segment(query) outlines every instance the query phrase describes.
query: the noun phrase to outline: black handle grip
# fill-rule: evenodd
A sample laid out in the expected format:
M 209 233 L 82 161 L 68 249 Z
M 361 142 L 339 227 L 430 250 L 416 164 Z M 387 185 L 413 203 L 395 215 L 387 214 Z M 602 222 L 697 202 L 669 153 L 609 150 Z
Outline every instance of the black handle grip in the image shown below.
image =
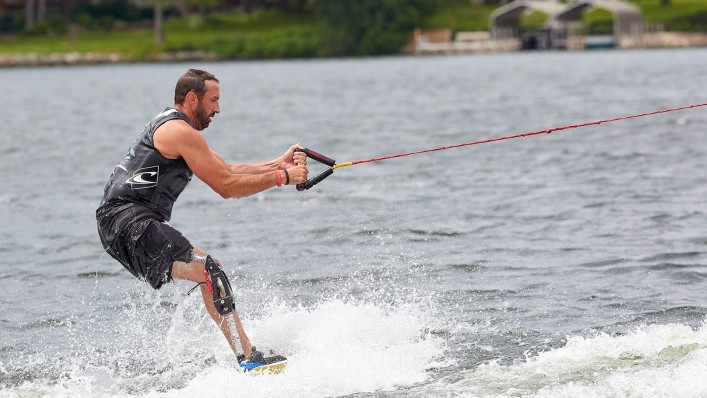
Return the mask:
M 329 167 L 320 173 L 316 176 L 306 181 L 305 183 L 297 184 L 296 187 L 298 191 L 302 191 L 307 190 L 311 188 L 326 178 L 334 172 L 333 168 Z
M 304 152 L 307 156 L 308 157 L 313 159 L 328 166 L 333 167 L 335 164 L 335 160 L 332 159 L 318 153 L 312 150 L 307 148 L 301 149 L 297 148 L 299 149 L 295 149 L 295 152 Z

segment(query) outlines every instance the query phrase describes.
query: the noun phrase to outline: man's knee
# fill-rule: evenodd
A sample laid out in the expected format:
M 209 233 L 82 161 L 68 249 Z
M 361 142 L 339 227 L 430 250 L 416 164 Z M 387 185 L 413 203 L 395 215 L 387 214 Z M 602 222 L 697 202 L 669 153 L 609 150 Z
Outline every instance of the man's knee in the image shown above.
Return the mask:
M 192 249 L 187 252 L 183 258 L 177 260 L 189 263 L 196 262 L 202 264 L 206 264 L 207 257 L 210 257 L 206 252 L 196 246 L 192 246 Z M 211 257 L 213 261 L 220 266 L 222 265 L 218 259 Z
M 191 248 L 193 249 L 187 251 L 181 256 L 176 259 L 171 268 L 171 274 L 172 278 L 183 279 L 199 283 L 209 283 L 209 275 L 205 268 L 209 258 L 212 263 L 214 261 L 206 252 L 195 247 Z

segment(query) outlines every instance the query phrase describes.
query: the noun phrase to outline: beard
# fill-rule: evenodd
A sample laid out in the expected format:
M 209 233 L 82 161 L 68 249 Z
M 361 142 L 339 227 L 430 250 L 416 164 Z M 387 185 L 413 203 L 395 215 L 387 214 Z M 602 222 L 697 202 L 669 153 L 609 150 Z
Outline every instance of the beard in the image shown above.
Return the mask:
M 208 115 L 205 109 L 201 100 L 200 99 L 194 113 L 195 119 L 195 126 L 196 130 L 201 131 L 208 127 L 210 123 L 210 116 L 214 115 Z

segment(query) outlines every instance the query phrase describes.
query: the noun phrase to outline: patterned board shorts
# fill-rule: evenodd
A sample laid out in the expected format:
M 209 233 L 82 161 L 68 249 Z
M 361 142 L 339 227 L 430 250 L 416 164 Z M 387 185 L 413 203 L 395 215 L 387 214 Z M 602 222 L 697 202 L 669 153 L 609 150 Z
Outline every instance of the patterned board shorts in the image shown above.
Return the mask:
M 176 261 L 188 261 L 191 254 L 192 245 L 181 233 L 161 220 L 157 213 L 142 205 L 133 203 L 120 202 L 103 204 L 96 212 L 99 236 L 104 247 L 109 254 L 118 261 L 135 276 L 147 281 L 155 289 L 159 289 L 164 283 L 171 281 L 171 266 Z

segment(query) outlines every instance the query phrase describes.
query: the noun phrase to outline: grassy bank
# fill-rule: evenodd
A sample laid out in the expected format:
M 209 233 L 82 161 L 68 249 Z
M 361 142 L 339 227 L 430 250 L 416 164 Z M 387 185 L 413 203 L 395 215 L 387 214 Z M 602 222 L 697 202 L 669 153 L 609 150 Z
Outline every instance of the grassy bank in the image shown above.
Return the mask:
M 237 12 L 213 15 L 203 20 L 195 15 L 167 20 L 165 24 L 166 41 L 164 45 L 155 44 L 154 31 L 147 27 L 128 29 L 120 31 L 94 31 L 73 35 L 54 37 L 24 36 L 3 40 L 0 49 L 0 54 L 33 53 L 39 54 L 105 52 L 122 54 L 125 58 L 138 60 L 160 52 L 189 51 L 199 50 L 215 53 L 226 58 L 272 58 L 294 56 L 316 56 L 318 31 L 312 17 L 304 15 L 292 15 L 270 11 L 255 12 L 249 17 Z
M 249 17 L 237 11 L 213 15 L 202 21 L 197 15 L 170 19 L 165 24 L 166 44 L 155 45 L 153 30 L 148 27 L 125 28 L 108 31 L 89 31 L 78 34 L 53 37 L 43 36 L 20 36 L 0 40 L 0 54 L 23 54 L 90 53 L 95 52 L 116 53 L 129 60 L 142 60 L 160 53 L 186 51 L 203 51 L 216 54 L 220 57 L 230 59 L 307 57 L 323 56 L 321 42 L 326 33 L 312 15 L 287 13 L 275 11 L 257 11 Z M 662 6 L 659 0 L 631 0 L 643 9 L 645 21 L 650 24 L 660 24 L 668 30 L 707 32 L 707 0 L 673 0 L 670 6 Z M 439 0 L 437 11 L 423 19 L 421 28 L 450 28 L 454 31 L 481 31 L 489 29 L 489 16 L 497 6 L 472 7 L 468 0 Z M 585 23 L 591 33 L 604 33 L 611 28 L 612 15 L 601 9 L 585 14 Z M 535 13 L 523 19 L 523 26 L 528 27 L 540 26 L 548 16 Z
M 195 17 L 184 17 L 168 21 L 166 32 L 167 42 L 163 50 L 172 51 L 186 51 L 207 50 L 225 58 L 270 58 L 313 57 L 318 55 L 319 29 L 312 16 L 299 14 L 286 14 L 273 11 L 259 11 L 248 17 L 241 13 L 217 14 L 203 21 Z
M 640 7 L 644 14 L 644 18 L 647 23 L 656 23 L 663 24 L 667 30 L 676 31 L 699 32 L 707 32 L 707 1 L 703 0 L 671 0 L 671 6 L 662 6 L 659 1 L 653 0 L 632 0 L 632 2 Z

